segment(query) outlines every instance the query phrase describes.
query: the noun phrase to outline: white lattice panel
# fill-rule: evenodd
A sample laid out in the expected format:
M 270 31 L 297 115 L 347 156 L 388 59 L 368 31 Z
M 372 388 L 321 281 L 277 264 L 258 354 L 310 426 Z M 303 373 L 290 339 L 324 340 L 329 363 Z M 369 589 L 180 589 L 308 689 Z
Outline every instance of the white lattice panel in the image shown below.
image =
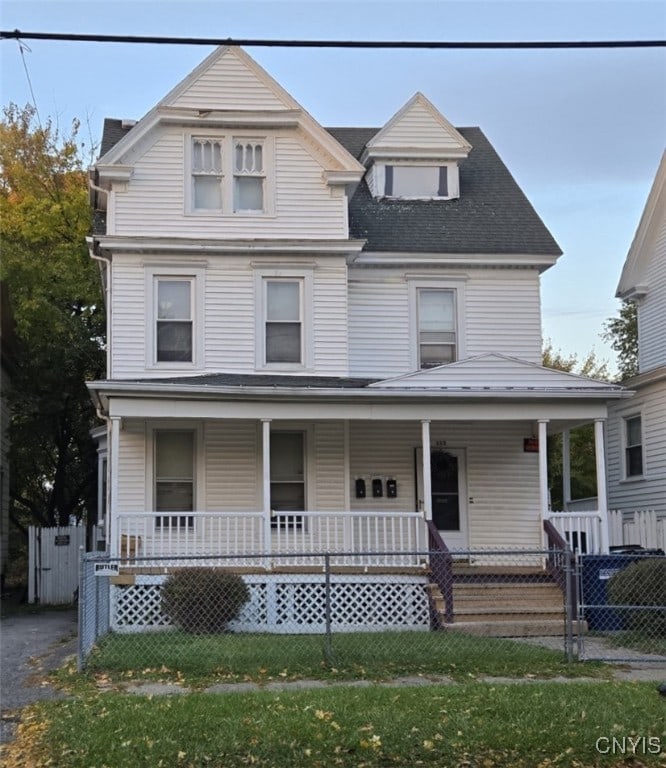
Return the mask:
M 396 629 L 429 629 L 429 612 L 424 577 L 395 576 L 332 576 L 331 581 L 331 631 L 378 631 Z M 322 633 L 326 627 L 326 587 L 323 575 L 249 575 L 244 577 L 250 593 L 250 599 L 236 620 L 230 623 L 229 629 L 238 632 L 263 632 L 291 634 Z M 162 629 L 170 626 L 160 609 L 160 588 L 164 575 L 158 584 L 155 576 L 150 579 L 151 583 L 114 587 L 112 626 L 114 631 L 127 633 Z

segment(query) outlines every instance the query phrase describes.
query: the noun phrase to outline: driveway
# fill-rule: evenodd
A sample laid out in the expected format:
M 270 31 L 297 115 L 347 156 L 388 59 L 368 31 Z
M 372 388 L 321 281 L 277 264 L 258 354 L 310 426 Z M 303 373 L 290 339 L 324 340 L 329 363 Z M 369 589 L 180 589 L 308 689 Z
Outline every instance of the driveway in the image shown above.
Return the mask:
M 44 675 L 62 665 L 65 658 L 77 652 L 77 612 L 73 610 L 61 611 L 38 611 L 13 615 L 3 618 L 0 624 L 0 703 L 2 714 L 0 722 L 0 743 L 5 743 L 13 738 L 16 723 L 11 712 L 32 703 L 46 699 L 63 698 L 62 693 L 43 683 Z

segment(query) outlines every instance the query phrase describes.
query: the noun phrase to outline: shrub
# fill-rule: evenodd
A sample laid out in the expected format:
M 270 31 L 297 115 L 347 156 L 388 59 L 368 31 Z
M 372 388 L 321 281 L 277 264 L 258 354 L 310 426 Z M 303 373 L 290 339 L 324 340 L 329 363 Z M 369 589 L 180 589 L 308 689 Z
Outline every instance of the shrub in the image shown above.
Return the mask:
M 209 634 L 225 632 L 228 622 L 237 617 L 242 607 L 249 599 L 249 590 L 240 576 L 219 568 L 189 567 L 176 570 L 166 580 L 161 590 L 162 610 L 177 627 L 194 634 Z
M 636 562 L 614 575 L 608 582 L 609 603 L 614 605 L 639 606 L 660 606 L 664 610 L 624 610 L 626 628 L 633 629 L 653 635 L 666 635 L 666 557 L 643 559 Z

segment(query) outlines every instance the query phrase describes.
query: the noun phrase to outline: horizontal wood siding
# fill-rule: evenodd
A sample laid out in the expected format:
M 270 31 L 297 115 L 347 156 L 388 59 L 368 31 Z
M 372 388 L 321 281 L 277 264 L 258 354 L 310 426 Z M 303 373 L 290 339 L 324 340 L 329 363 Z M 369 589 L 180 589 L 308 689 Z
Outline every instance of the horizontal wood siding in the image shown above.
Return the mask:
M 431 112 L 419 103 L 415 103 L 408 112 L 401 117 L 382 137 L 376 146 L 396 147 L 413 149 L 413 147 L 439 149 L 445 148 L 460 149 L 460 143 L 446 131 L 444 127 L 434 118 Z
M 179 96 L 169 101 L 169 106 L 186 107 L 207 110 L 275 110 L 285 109 L 285 105 L 267 85 L 259 80 L 251 70 L 231 52 L 227 52 L 203 73 Z
M 512 356 L 536 363 L 541 363 L 541 332 L 539 278 L 536 270 L 467 269 L 463 273 L 469 278 L 465 281 L 464 336 L 467 357 L 493 352 Z M 410 372 L 410 346 L 416 341 L 410 338 L 410 317 L 408 281 L 404 270 L 378 270 L 371 273 L 350 268 L 349 303 L 349 327 L 350 371 L 352 375 L 387 377 Z M 447 271 L 446 276 L 463 276 L 462 272 Z M 431 271 L 423 274 L 437 275 Z
M 275 210 L 273 215 L 185 215 L 185 189 L 189 183 L 184 154 L 185 139 L 182 131 L 172 130 L 163 132 L 157 140 L 134 164 L 132 177 L 124 192 L 115 192 L 115 235 L 188 237 L 221 239 L 250 238 L 348 239 L 347 220 L 347 198 L 343 195 L 332 195 L 322 176 L 322 167 L 293 134 L 277 136 L 275 140 L 275 161 L 274 174 Z
M 261 475 L 261 446 L 258 437 L 258 426 L 256 421 L 218 421 L 206 423 L 204 431 L 205 471 L 206 482 L 205 495 L 205 511 L 249 511 L 258 510 L 262 508 Z
M 476 423 L 431 423 L 432 446 L 444 439 L 448 447 L 465 449 L 467 481 L 468 512 L 470 548 L 540 547 L 538 454 L 523 453 L 523 438 L 531 435 L 532 424 L 505 422 L 498 424 Z M 421 427 L 419 423 L 397 423 L 351 422 L 351 509 L 379 511 L 386 510 L 414 511 L 417 507 L 415 476 L 415 449 L 421 445 Z M 366 478 L 366 482 L 373 477 L 395 478 L 398 486 L 398 497 L 394 499 L 372 499 L 370 487 L 366 499 L 355 499 L 354 482 L 356 477 Z
M 630 402 L 610 406 L 607 429 L 608 503 L 610 508 L 631 511 L 643 509 L 650 509 L 666 515 L 666 382 L 662 381 L 639 389 Z M 643 479 L 623 480 L 623 441 L 624 417 L 641 412 L 643 421 L 645 475 Z
M 666 216 L 662 212 L 661 217 L 661 226 L 657 234 L 653 251 L 649 263 L 645 282 L 648 286 L 648 294 L 640 304 L 638 310 L 639 332 L 639 371 L 644 372 L 660 366 L 666 365 Z
M 145 426 L 143 422 L 133 422 L 127 421 L 119 433 L 118 481 L 118 498 L 114 507 L 119 512 L 132 512 L 145 511 L 147 507 L 146 468 L 146 447 Z
M 342 422 L 322 422 L 315 424 L 314 429 L 315 488 L 314 509 L 329 511 L 343 511 L 347 509 L 345 490 L 345 453 L 344 426 Z
M 314 271 L 313 296 L 314 361 L 316 373 L 329 373 L 336 372 L 340 375 L 347 375 L 349 369 L 348 348 L 347 290 L 347 268 L 344 262 L 338 261 L 337 265 L 319 267 Z

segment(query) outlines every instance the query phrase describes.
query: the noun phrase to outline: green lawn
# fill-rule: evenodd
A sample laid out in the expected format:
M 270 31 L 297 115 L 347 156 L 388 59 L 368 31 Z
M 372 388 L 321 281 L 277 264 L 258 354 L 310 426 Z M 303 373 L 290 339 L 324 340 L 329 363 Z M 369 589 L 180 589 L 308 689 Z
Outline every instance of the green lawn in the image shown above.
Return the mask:
M 654 685 L 604 682 L 530 683 L 495 685 L 479 683 L 421 688 L 343 687 L 293 692 L 214 695 L 202 693 L 150 699 L 115 693 L 100 694 L 85 700 L 43 703 L 35 708 L 21 735 L 26 751 L 13 753 L 14 764 L 68 768 L 232 768 L 246 765 L 261 768 L 385 768 L 396 766 L 531 768 L 634 765 L 655 767 L 661 763 L 654 751 L 666 743 L 664 699 L 658 696 Z M 629 749 L 628 737 L 633 737 L 638 763 L 627 759 L 627 754 L 600 754 L 594 745 L 608 751 L 612 737 Z
M 86 669 L 94 673 L 104 673 L 117 680 L 127 676 L 166 679 L 177 677 L 195 685 L 217 680 L 248 680 L 263 681 L 273 678 L 350 679 L 354 678 L 385 679 L 403 675 L 447 675 L 459 680 L 478 675 L 523 677 L 528 675 L 537 677 L 603 675 L 608 671 L 600 664 L 566 664 L 564 653 L 509 640 L 432 632 L 398 632 L 333 634 L 329 657 L 323 636 L 303 635 L 239 635 L 229 634 L 198 636 L 170 630 L 170 632 L 107 636 L 89 658 Z

